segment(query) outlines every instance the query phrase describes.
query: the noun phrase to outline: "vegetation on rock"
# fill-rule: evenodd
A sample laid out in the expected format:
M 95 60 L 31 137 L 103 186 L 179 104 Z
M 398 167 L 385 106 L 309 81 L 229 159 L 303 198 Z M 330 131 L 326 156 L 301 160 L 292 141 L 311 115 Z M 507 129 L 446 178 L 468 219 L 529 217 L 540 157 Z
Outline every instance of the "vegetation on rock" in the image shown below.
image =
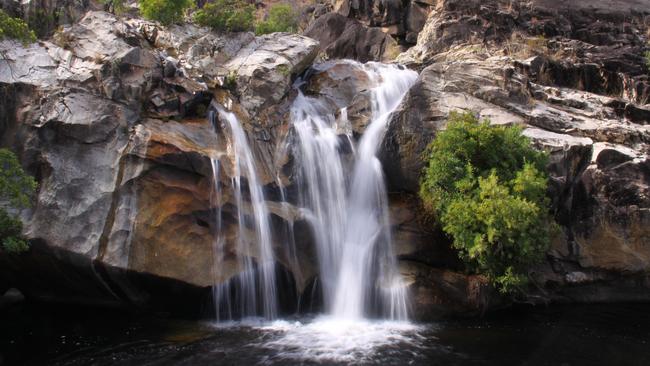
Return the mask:
M 296 13 L 290 4 L 275 4 L 270 7 L 267 19 L 257 24 L 255 31 L 258 35 L 266 34 L 276 32 L 296 32 L 298 27 L 298 22 Z
M 254 15 L 255 7 L 243 0 L 216 0 L 215 2 L 206 4 L 203 8 L 197 11 L 194 16 L 195 22 L 200 25 L 210 27 L 218 31 L 230 31 L 234 32 L 241 31 L 248 31 L 253 29 L 254 21 Z
M 139 5 L 142 16 L 148 19 L 158 21 L 162 24 L 167 25 L 182 21 L 186 10 L 194 6 L 194 2 L 191 0 L 140 0 Z
M 36 35 L 22 19 L 12 17 L 0 9 L 0 39 L 6 39 L 6 38 L 18 40 L 26 44 L 36 41 Z
M 488 120 L 481 122 L 470 113 L 452 113 L 445 131 L 440 132 L 430 146 L 428 152 L 428 164 L 420 188 L 420 195 L 428 211 L 438 218 L 444 231 L 453 238 L 453 247 L 458 250 L 460 257 L 471 270 L 486 274 L 494 285 L 502 292 L 514 292 L 527 282 L 527 269 L 542 259 L 548 247 L 554 224 L 548 209 L 549 201 L 546 195 L 548 177 L 545 172 L 546 154 L 533 149 L 519 127 L 491 126 Z
M 0 149 L 0 199 L 4 203 L 15 208 L 22 208 L 29 207 L 30 203 L 30 197 L 36 188 L 36 183 L 33 178 L 25 173 L 21 167 L 17 157 L 10 150 L 4 149 Z M 22 224 L 20 220 L 8 212 L 4 208 L 0 208 L 0 239 L 4 250 L 15 253 L 24 251 L 28 249 L 28 245 L 26 241 L 20 237 L 22 229 Z

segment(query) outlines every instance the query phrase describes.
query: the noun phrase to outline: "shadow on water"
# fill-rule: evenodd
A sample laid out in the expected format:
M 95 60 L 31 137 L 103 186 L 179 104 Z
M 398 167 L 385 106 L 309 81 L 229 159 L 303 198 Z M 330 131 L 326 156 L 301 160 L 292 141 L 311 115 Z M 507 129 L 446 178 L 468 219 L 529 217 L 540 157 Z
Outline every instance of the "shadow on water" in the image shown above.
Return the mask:
M 327 319 L 302 317 L 268 323 L 251 321 L 217 326 L 213 323 L 142 315 L 114 309 L 35 304 L 22 304 L 4 308 L 0 313 L 0 365 L 260 365 L 330 365 L 345 364 L 420 365 L 650 365 L 650 304 L 559 306 L 545 308 L 518 307 L 477 319 L 460 319 L 429 324 L 409 325 L 387 322 L 374 322 L 349 324 L 329 323 Z

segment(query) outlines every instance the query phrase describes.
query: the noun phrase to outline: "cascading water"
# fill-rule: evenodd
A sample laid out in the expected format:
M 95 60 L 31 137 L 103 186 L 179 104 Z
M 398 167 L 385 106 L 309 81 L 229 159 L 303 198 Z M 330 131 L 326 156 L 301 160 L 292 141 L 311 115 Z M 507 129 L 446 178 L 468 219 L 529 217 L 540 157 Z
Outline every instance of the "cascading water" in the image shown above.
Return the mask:
M 376 155 L 378 147 L 383 137 L 389 117 L 417 77 L 417 73 L 391 65 L 369 63 L 363 65 L 357 64 L 370 79 L 372 112 L 371 121 L 357 146 L 351 180 L 346 182 L 345 161 L 342 152 L 342 140 L 339 135 L 346 117 L 345 110 L 341 111 L 338 122 L 324 101 L 299 94 L 292 107 L 291 118 L 297 138 L 296 156 L 300 166 L 299 183 L 301 190 L 301 205 L 311 212 L 320 263 L 320 278 L 322 283 L 326 311 L 334 317 L 351 320 L 364 318 L 373 307 L 381 317 L 405 321 L 407 315 L 407 302 L 392 250 L 386 193 L 381 164 Z M 348 134 L 345 143 L 352 143 Z
M 351 61 L 346 61 L 363 74 L 368 83 L 371 111 L 370 122 L 359 142 L 355 143 L 345 109 L 333 110 L 331 101 L 307 96 L 300 91 L 300 80 L 296 84 L 298 94 L 291 108 L 291 133 L 280 149 L 291 149 L 294 165 L 293 188 L 289 196 L 283 188 L 279 172 L 277 178 L 282 204 L 280 208 L 288 218 L 289 200 L 297 205 L 301 216 L 312 228 L 320 268 L 319 276 L 326 314 L 307 323 L 279 321 L 262 324 L 260 330 L 270 330 L 272 335 L 260 344 L 262 348 L 275 350 L 275 356 L 280 359 L 349 362 L 362 360 L 381 347 L 412 342 L 409 335 L 418 330 L 417 326 L 407 323 L 407 297 L 392 248 L 387 195 L 381 163 L 376 155 L 386 130 L 389 118 L 417 77 L 417 73 L 397 66 L 374 63 L 361 64 Z M 211 118 L 214 126 L 217 113 L 230 131 L 229 143 L 230 155 L 234 157 L 231 182 L 239 227 L 236 249 L 240 274 L 214 289 L 219 312 L 232 320 L 234 311 L 241 317 L 259 315 L 261 306 L 265 318 L 272 319 L 276 314 L 276 287 L 269 215 L 246 136 L 234 115 L 215 105 Z M 287 222 L 286 253 L 279 253 L 290 262 L 295 274 L 301 277 L 295 247 L 303 238 L 293 236 L 293 222 Z M 218 234 L 215 243 L 215 267 L 219 268 L 225 262 L 226 242 Z M 223 168 L 215 158 L 213 165 L 217 208 L 223 206 L 218 175 Z M 244 226 L 254 228 L 254 238 L 247 238 Z M 221 212 L 217 212 L 217 231 L 221 232 Z M 246 204 L 243 197 L 248 190 L 250 204 Z M 371 316 L 389 321 L 369 320 Z M 242 185 L 242 175 L 248 183 Z M 255 252 L 258 266 L 253 262 Z
M 296 142 L 293 147 L 298 167 L 296 183 L 299 188 L 299 204 L 314 232 L 320 267 L 320 275 L 326 312 L 334 317 L 351 320 L 365 318 L 371 311 L 383 318 L 405 320 L 407 316 L 407 302 L 392 250 L 388 213 L 387 197 L 381 163 L 376 156 L 378 147 L 383 137 L 389 117 L 418 76 L 415 72 L 395 66 L 376 63 L 360 64 L 349 61 L 366 74 L 369 80 L 372 115 L 370 123 L 355 149 L 351 133 L 341 133 L 348 122 L 346 110 L 341 110 L 337 119 L 329 104 L 322 100 L 305 96 L 300 91 L 291 108 L 291 120 Z M 240 274 L 223 284 L 214 287 L 218 314 L 226 314 L 230 320 L 234 313 L 242 317 L 261 315 L 268 319 L 276 318 L 277 312 L 275 270 L 268 210 L 257 174 L 254 159 L 245 134 L 235 115 L 215 105 L 209 117 L 215 127 L 217 114 L 229 130 L 228 144 L 233 161 L 232 185 L 239 230 L 236 249 Z M 225 241 L 219 233 L 215 241 L 215 267 L 218 271 L 225 262 Z M 218 160 L 213 159 L 213 167 L 216 197 L 220 200 Z M 217 233 L 221 232 L 221 212 L 217 211 Z M 243 192 L 249 192 L 250 205 L 244 203 Z M 252 238 L 247 234 L 246 225 L 252 226 L 254 233 Z M 353 150 L 353 159 L 349 159 L 345 151 Z M 288 257 L 295 259 L 295 247 Z M 242 176 L 246 178 L 246 188 L 242 184 Z M 257 263 L 252 259 L 256 253 Z
M 228 142 L 229 156 L 233 157 L 232 187 L 239 229 L 236 246 L 239 275 L 220 285 L 215 286 L 214 291 L 217 317 L 220 321 L 220 314 L 226 314 L 229 320 L 235 315 L 242 318 L 262 315 L 265 319 L 275 319 L 277 315 L 277 305 L 275 269 L 268 209 L 251 150 L 245 133 L 235 115 L 216 106 L 208 115 L 213 126 L 217 126 L 216 115 L 229 127 Z M 215 241 L 215 271 L 219 271 L 224 267 L 226 250 L 225 241 L 221 234 L 222 224 L 222 213 L 218 208 L 216 218 L 217 235 Z M 219 161 L 212 159 L 216 200 L 221 201 L 221 193 L 219 185 Z M 245 204 L 243 195 L 248 192 L 250 204 Z M 247 226 L 252 226 L 254 235 L 248 235 Z M 245 188 L 242 182 L 242 175 L 246 180 Z M 254 263 L 253 255 L 258 259 Z M 215 278 L 221 277 L 215 272 Z

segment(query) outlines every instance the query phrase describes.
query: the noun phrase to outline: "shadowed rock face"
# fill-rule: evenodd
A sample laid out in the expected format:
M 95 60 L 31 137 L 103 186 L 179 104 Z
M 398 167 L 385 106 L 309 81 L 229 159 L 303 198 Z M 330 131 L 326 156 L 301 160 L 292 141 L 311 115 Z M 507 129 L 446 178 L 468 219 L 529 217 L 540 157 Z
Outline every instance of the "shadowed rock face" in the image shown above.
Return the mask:
M 318 18 L 305 30 L 304 34 L 319 41 L 323 49 L 322 51 L 326 57 L 331 59 L 342 58 L 354 59 L 362 62 L 373 61 L 387 61 L 394 58 L 399 52 L 399 48 L 396 41 L 391 37 L 383 32 L 380 28 L 372 27 L 370 28 L 366 27 L 354 19 L 347 18 L 337 13 L 329 13 Z
M 422 70 L 419 79 L 392 120 L 380 155 L 390 187 L 396 191 L 416 193 L 423 163 L 422 155 L 426 147 L 444 125 L 449 112 L 455 110 L 471 111 L 498 124 L 520 125 L 535 146 L 549 152 L 550 194 L 556 219 L 562 226 L 564 235 L 553 242 L 547 262 L 532 271 L 531 275 L 538 287 L 532 300 L 572 301 L 649 300 L 647 274 L 650 269 L 650 237 L 647 230 L 650 207 L 648 191 L 650 187 L 648 148 L 650 133 L 647 116 L 648 70 L 640 56 L 646 49 L 648 30 L 644 22 L 650 14 L 650 5 L 623 0 L 614 4 L 595 2 L 573 2 L 562 5 L 554 1 L 506 2 L 440 1 L 419 36 L 417 45 L 397 58 Z M 416 295 L 415 301 L 431 307 L 431 299 Z M 413 287 L 416 294 L 426 291 L 420 281 Z M 444 246 L 447 240 L 442 236 L 437 245 Z M 443 306 L 443 299 L 433 303 Z

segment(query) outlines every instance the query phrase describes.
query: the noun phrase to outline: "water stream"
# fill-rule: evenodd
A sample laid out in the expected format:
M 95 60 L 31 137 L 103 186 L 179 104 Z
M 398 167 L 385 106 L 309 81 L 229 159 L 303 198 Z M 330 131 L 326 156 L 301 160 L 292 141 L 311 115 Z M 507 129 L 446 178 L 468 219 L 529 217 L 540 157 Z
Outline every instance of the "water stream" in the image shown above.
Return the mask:
M 301 193 L 301 205 L 313 215 L 312 225 L 315 233 L 320 265 L 320 279 L 322 284 L 325 311 L 334 318 L 350 320 L 360 320 L 375 312 L 377 317 L 398 320 L 407 320 L 407 301 L 393 254 L 388 216 L 387 196 L 381 163 L 375 155 L 386 130 L 388 119 L 417 77 L 417 73 L 397 66 L 374 63 L 360 64 L 352 63 L 367 75 L 370 82 L 371 120 L 358 144 L 354 147 L 351 134 L 342 139 L 341 134 L 348 122 L 346 110 L 341 110 L 338 119 L 323 100 L 299 94 L 294 103 L 291 112 L 291 122 L 297 136 L 295 151 L 299 167 L 298 183 Z M 346 165 L 346 158 L 342 144 L 352 144 L 353 155 L 351 171 Z
M 276 320 L 278 305 L 272 235 L 269 212 L 251 149 L 244 130 L 234 114 L 217 105 L 209 116 L 217 132 L 226 135 L 232 166 L 232 203 L 236 208 L 239 231 L 234 251 L 237 255 L 239 275 L 214 288 L 219 325 L 251 327 L 277 335 L 263 347 L 286 353 L 287 359 L 344 360 L 348 357 L 364 357 L 375 348 L 405 340 L 404 334 L 413 332 L 416 327 L 408 323 L 408 299 L 392 248 L 387 195 L 381 163 L 376 155 L 385 134 L 389 118 L 417 77 L 417 73 L 397 66 L 374 63 L 362 64 L 348 61 L 367 81 L 370 106 L 369 121 L 360 139 L 355 141 L 345 107 L 337 111 L 327 100 L 302 94 L 302 80 L 296 82 L 297 96 L 290 110 L 291 131 L 287 137 L 286 146 L 294 160 L 294 183 L 297 189 L 296 206 L 311 227 L 319 263 L 318 280 L 321 286 L 324 314 L 301 321 Z M 223 268 L 229 250 L 221 233 L 221 210 L 216 214 L 215 269 Z M 219 184 L 220 164 L 216 157 L 212 163 L 215 185 L 215 200 L 222 204 L 222 192 Z M 285 257 L 296 261 L 295 242 L 306 239 L 290 236 Z M 282 205 L 288 205 L 285 191 L 281 189 Z M 235 323 L 222 321 L 243 319 Z M 215 273 L 215 278 L 224 277 L 219 273 Z
M 217 107 L 216 112 L 229 130 L 226 135 L 229 139 L 228 143 L 229 155 L 233 157 L 233 166 L 232 185 L 239 229 L 236 246 L 239 274 L 236 278 L 214 287 L 215 302 L 217 309 L 217 320 L 221 320 L 221 314 L 225 314 L 229 320 L 236 316 L 243 318 L 257 316 L 262 316 L 267 319 L 275 319 L 277 315 L 277 305 L 275 269 L 275 261 L 273 253 L 269 212 L 257 173 L 257 168 L 245 132 L 234 114 Z M 215 267 L 217 271 L 224 267 L 226 250 L 221 231 L 222 212 L 218 210 L 216 217 L 217 234 L 215 240 Z M 212 159 L 216 199 L 220 201 L 219 168 L 218 160 Z M 214 126 L 216 116 L 215 111 L 211 111 L 209 117 Z M 244 201 L 244 193 L 248 194 L 247 204 Z M 252 227 L 253 235 L 249 234 Z M 256 257 L 257 261 L 252 260 Z

